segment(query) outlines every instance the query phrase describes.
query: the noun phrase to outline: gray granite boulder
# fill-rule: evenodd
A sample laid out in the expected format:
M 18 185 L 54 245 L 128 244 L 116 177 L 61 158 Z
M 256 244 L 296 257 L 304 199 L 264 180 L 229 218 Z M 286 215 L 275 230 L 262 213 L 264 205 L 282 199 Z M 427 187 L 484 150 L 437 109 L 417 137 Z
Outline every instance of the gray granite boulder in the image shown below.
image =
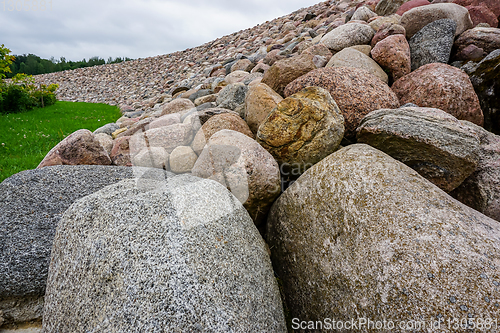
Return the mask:
M 43 327 L 44 332 L 249 332 L 286 332 L 283 310 L 277 283 L 265 244 L 248 213 L 233 195 L 223 186 L 216 182 L 187 175 L 174 176 L 167 174 L 165 180 L 126 180 L 106 188 L 75 203 L 63 216 L 57 230 L 53 247 L 45 300 Z
M 275 270 L 282 283 L 291 318 L 298 318 L 305 322 L 333 318 L 337 321 L 349 322 L 369 319 L 374 322 L 392 321 L 394 328 L 369 330 L 366 325 L 348 332 L 458 332 L 447 326 L 446 318 L 498 318 L 500 314 L 498 297 L 500 248 L 500 224 L 452 198 L 410 168 L 368 145 L 356 144 L 339 150 L 312 167 L 284 192 L 272 207 L 268 221 L 268 241 Z M 425 329 L 405 329 L 410 320 L 426 322 Z M 440 320 L 440 328 L 433 326 Z M 398 329 L 402 321 L 404 329 Z
M 115 123 L 109 123 L 97 129 L 92 133 L 95 135 L 100 133 L 104 133 L 110 135 L 115 131 L 121 128 L 120 127 L 120 126 Z
M 246 94 L 249 88 L 243 83 L 238 82 L 238 83 L 229 84 L 220 91 L 216 101 L 216 103 L 219 108 L 223 108 L 235 111 L 242 117 L 244 117 L 244 106 Z
M 454 117 L 441 110 L 430 108 L 408 107 L 396 109 L 384 109 L 373 111 L 364 118 L 357 130 L 357 138 L 359 143 L 366 143 L 386 153 L 392 157 L 408 165 L 424 177 L 445 191 L 450 192 L 458 186 L 475 171 L 479 160 L 478 152 L 480 141 L 478 136 Z
M 370 44 L 371 40 L 374 36 L 375 32 L 371 27 L 365 24 L 355 23 L 350 23 L 348 24 L 342 25 L 332 30 L 322 37 L 320 42 L 327 46 L 330 50 L 334 52 L 338 52 L 347 47 L 358 45 L 365 45 Z
M 82 166 L 55 166 L 21 172 L 6 179 L 0 185 L 0 310 L 3 314 L 5 324 L 25 322 L 41 318 L 51 249 L 56 227 L 64 211 L 75 201 L 123 179 L 133 177 L 132 168 L 105 166 Z
M 453 45 L 457 25 L 455 21 L 450 19 L 441 19 L 428 24 L 414 35 L 409 41 L 411 60 L 411 69 L 414 70 L 424 65 L 437 62 L 444 63 L 448 63 Z
M 465 121 L 460 122 L 465 126 L 467 126 L 477 134 L 481 141 L 478 154 L 479 158 L 478 166 L 473 174 L 464 181 L 460 186 L 450 193 L 456 199 L 469 206 L 500 222 L 500 136 L 494 134 L 472 123 Z

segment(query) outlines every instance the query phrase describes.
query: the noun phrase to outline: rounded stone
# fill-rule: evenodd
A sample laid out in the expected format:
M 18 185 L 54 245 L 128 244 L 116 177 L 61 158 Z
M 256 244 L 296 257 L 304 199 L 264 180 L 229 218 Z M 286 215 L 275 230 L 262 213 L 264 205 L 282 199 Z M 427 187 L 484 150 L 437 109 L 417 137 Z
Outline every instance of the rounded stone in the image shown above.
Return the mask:
M 331 50 L 334 52 L 338 52 L 347 47 L 358 45 L 369 44 L 374 35 L 375 31 L 369 26 L 365 24 L 353 23 L 342 25 L 334 29 L 321 38 L 321 42 Z
M 198 157 L 194 151 L 188 146 L 179 146 L 174 149 L 170 155 L 170 170 L 173 172 L 178 174 L 191 172 L 191 171 Z

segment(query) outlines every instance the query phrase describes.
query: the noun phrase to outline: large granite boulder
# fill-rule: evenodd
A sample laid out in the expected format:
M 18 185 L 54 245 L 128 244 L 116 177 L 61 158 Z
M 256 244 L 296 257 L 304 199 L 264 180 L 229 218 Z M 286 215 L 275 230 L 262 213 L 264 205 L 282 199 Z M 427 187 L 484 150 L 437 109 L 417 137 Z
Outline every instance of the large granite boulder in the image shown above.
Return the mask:
M 367 71 L 377 77 L 383 82 L 388 83 L 388 76 L 375 60 L 371 58 L 367 55 L 351 47 L 349 47 L 344 49 L 332 56 L 330 60 L 325 67 L 353 67 L 363 69 Z
M 477 64 L 472 64 L 472 66 L 464 66 L 463 69 L 469 74 L 471 82 L 478 97 L 484 116 L 484 128 L 500 136 L 500 77 L 498 74 L 500 71 L 500 49 L 492 52 Z
M 452 3 L 438 3 L 414 8 L 404 13 L 401 19 L 401 25 L 406 29 L 406 38 L 411 38 L 416 33 L 428 24 L 437 20 L 444 19 L 450 19 L 456 22 L 457 26 L 455 33 L 455 37 L 459 35 L 463 32 L 473 27 L 473 25 L 467 9 L 459 5 Z
M 410 47 L 404 35 L 400 34 L 394 34 L 396 35 L 391 35 L 378 42 L 371 51 L 371 54 L 374 60 L 389 72 L 393 81 L 397 80 L 411 72 L 411 64 Z
M 452 198 L 410 168 L 370 146 L 359 144 L 349 146 L 334 153 L 311 168 L 280 196 L 271 209 L 268 221 L 268 241 L 275 270 L 282 283 L 291 318 L 299 318 L 301 322 L 322 321 L 326 318 L 334 318 L 336 322 L 355 322 L 358 326 L 350 331 L 357 332 L 402 332 L 406 331 L 445 332 L 457 332 L 447 325 L 446 318 L 498 318 L 500 311 L 497 288 L 500 278 L 498 263 L 500 256 L 500 224 Z M 367 329 L 367 319 L 381 324 L 381 330 Z M 426 322 L 425 330 L 411 328 L 411 321 Z M 364 327 L 359 325 L 364 318 Z
M 260 225 L 264 222 L 271 205 L 280 193 L 281 186 L 280 181 L 280 170 L 278 164 L 268 152 L 254 140 L 239 132 L 231 130 L 222 130 L 213 135 L 208 141 L 191 171 L 193 175 L 204 178 L 210 178 L 226 186 L 246 208 L 256 225 Z
M 187 111 L 195 107 L 194 103 L 190 100 L 186 98 L 178 98 L 171 101 L 169 102 L 164 105 L 163 104 L 161 115 L 173 114 L 174 113 L 180 112 L 182 113 Z
M 216 182 L 186 175 L 174 176 L 167 174 L 165 180 L 126 180 L 106 188 L 75 203 L 62 217 L 55 236 L 47 282 L 43 326 L 44 332 L 81 332 L 96 331 L 109 332 L 154 331 L 183 332 L 209 331 L 214 332 L 285 332 L 286 328 L 278 287 L 264 242 L 245 209 L 224 187 Z
M 415 70 L 424 65 L 432 63 L 448 63 L 449 61 L 454 41 L 456 28 L 457 26 L 456 22 L 450 19 L 441 19 L 428 24 L 410 38 L 409 42 L 411 57 L 412 70 Z
M 285 96 L 287 97 L 298 92 L 308 86 L 317 86 L 325 89 L 329 92 L 341 111 L 345 121 L 345 137 L 352 140 L 355 136 L 355 131 L 363 117 L 370 112 L 376 110 L 386 108 L 396 108 L 400 106 L 397 96 L 394 93 L 386 84 L 376 77 L 364 70 L 351 67 L 336 67 L 334 68 L 321 68 L 313 71 L 295 80 L 288 85 L 285 90 Z
M 456 199 L 482 213 L 500 222 L 500 137 L 476 125 L 466 121 L 462 121 L 463 125 L 468 127 L 477 134 L 481 141 L 478 153 L 479 157 L 479 162 L 478 166 L 473 174 L 463 182 L 460 186 L 450 193 Z
M 52 245 L 56 228 L 62 215 L 72 203 L 107 186 L 124 179 L 133 177 L 132 168 L 107 166 L 64 166 L 60 165 L 24 171 L 7 178 L 0 185 L 0 313 L 5 325 L 40 320 L 42 316 L 43 301 Z
M 283 91 L 287 84 L 288 84 L 297 78 L 317 68 L 316 67 L 313 61 L 313 55 L 309 54 L 300 55 L 276 61 L 264 74 L 264 76 L 261 82 L 267 85 L 276 92 L 281 95 L 283 95 Z
M 58 165 L 110 165 L 112 162 L 106 150 L 95 137 L 93 133 L 86 129 L 81 129 L 74 132 L 60 142 L 53 148 L 51 149 L 40 163 L 37 168 Z
M 446 64 L 435 63 L 425 65 L 396 81 L 391 87 L 398 97 L 401 104 L 412 103 L 422 107 L 438 108 L 452 115 L 460 120 L 468 120 L 478 125 L 482 126 L 484 121 L 484 117 L 476 94 L 473 86 L 468 76 L 464 71 Z
M 240 82 L 237 82 L 226 86 L 220 91 L 216 101 L 216 103 L 219 108 L 223 108 L 235 111 L 242 117 L 244 116 L 244 106 L 246 94 L 249 88 L 244 84 Z
M 339 146 L 344 134 L 344 120 L 340 110 L 328 91 L 319 87 L 308 87 L 281 101 L 277 106 L 267 117 L 259 128 L 257 135 L 257 140 L 278 162 L 284 175 L 289 175 L 295 169 L 298 175 L 336 150 Z
M 474 172 L 478 164 L 479 137 L 467 127 L 462 125 L 456 118 L 439 109 L 410 107 L 395 109 L 384 109 L 373 111 L 364 118 L 357 130 L 357 136 L 358 142 L 367 144 L 380 150 L 411 167 L 421 175 L 448 193 L 457 187 Z

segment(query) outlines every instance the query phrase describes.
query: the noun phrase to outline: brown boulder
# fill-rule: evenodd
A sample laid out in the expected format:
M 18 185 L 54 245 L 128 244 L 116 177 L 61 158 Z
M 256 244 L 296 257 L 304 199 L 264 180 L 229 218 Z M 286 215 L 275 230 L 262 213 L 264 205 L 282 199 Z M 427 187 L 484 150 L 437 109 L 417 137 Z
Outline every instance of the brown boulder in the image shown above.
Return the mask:
M 402 16 L 405 12 L 414 8 L 426 5 L 428 5 L 431 3 L 427 0 L 411 0 L 407 2 L 406 2 L 400 6 L 396 13 L 397 14 Z
M 279 94 L 283 96 L 283 91 L 287 84 L 299 77 L 317 68 L 316 67 L 313 61 L 313 56 L 309 54 L 305 54 L 277 61 L 265 73 L 261 82 L 266 84 Z
M 411 73 L 399 79 L 392 85 L 392 89 L 396 94 L 402 104 L 412 103 L 422 107 L 438 108 L 452 115 L 460 120 L 468 120 L 482 127 L 484 119 L 477 95 L 468 76 L 464 71 L 446 64 L 438 63 L 432 63 L 423 66 Z
M 498 27 L 498 20 L 494 13 L 484 4 L 481 4 L 477 6 L 469 6 L 465 7 L 468 9 L 474 27 L 481 23 L 486 23 L 493 27 Z
M 393 80 L 395 81 L 411 72 L 411 64 L 410 47 L 404 35 L 396 35 L 389 36 L 377 43 L 371 52 L 372 58 L 383 68 L 389 71 Z
M 500 16 L 500 1 L 496 0 L 453 0 L 453 3 L 460 5 L 464 7 L 471 6 L 476 6 L 485 5 L 492 12 L 498 17 Z
M 245 101 L 245 119 L 250 129 L 254 133 L 256 133 L 260 125 L 271 111 L 284 99 L 268 86 L 262 83 L 253 85 L 249 86 Z
M 111 165 L 111 160 L 108 154 L 104 148 L 94 136 L 92 132 L 86 129 L 81 129 L 71 134 L 60 142 L 53 148 L 47 154 L 37 167 L 38 168 L 57 165 Z
M 128 136 L 126 137 L 121 137 L 114 140 L 114 144 L 111 152 L 110 157 L 114 165 L 121 166 L 132 166 L 131 158 L 130 153 L 130 146 L 129 142 L 132 136 Z
M 351 139 L 355 137 L 355 131 L 363 117 L 370 112 L 376 110 L 384 108 L 398 108 L 400 104 L 396 95 L 389 87 L 378 78 L 364 70 L 351 67 L 338 67 L 334 68 L 321 68 L 313 71 L 295 80 L 288 85 L 285 90 L 285 96 L 287 97 L 299 91 L 308 86 L 316 86 L 321 87 L 329 91 L 344 116 L 345 122 L 345 137 Z
M 165 115 L 180 112 L 189 110 L 196 107 L 195 106 L 194 104 L 191 100 L 183 98 L 178 98 L 164 105 L 162 111 L 161 116 Z
M 405 36 L 406 32 L 404 27 L 398 24 L 391 23 L 387 23 L 383 25 L 382 25 L 373 38 L 371 42 L 371 46 L 373 49 L 377 43 L 391 35 L 401 35 Z
M 482 50 L 488 54 L 495 50 L 500 48 L 500 28 L 493 28 L 477 27 L 466 31 L 462 34 L 455 40 L 454 47 L 456 50 L 456 60 L 467 60 L 469 52 L 465 49 L 471 45 L 473 45 Z

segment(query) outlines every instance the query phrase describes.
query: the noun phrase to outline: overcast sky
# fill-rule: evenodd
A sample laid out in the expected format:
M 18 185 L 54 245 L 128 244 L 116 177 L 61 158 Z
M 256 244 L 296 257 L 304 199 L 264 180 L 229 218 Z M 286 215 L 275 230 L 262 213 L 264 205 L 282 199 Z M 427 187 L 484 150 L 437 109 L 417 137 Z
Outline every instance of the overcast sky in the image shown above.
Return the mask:
M 165 1 L 153 0 L 140 1 L 122 0 L 77 0 L 67 1 L 59 0 L 45 1 L 46 7 L 45 11 L 40 10 L 40 1 L 28 0 L 6 0 L 0 4 L 0 43 L 12 50 L 12 54 L 34 54 L 47 59 L 53 56 L 57 59 L 63 56 L 68 60 L 74 61 L 97 56 L 105 59 L 118 57 L 141 58 L 169 53 L 200 45 L 217 38 L 264 22 L 320 2 L 320 0 L 172 0 Z M 34 10 L 34 3 L 38 4 L 38 11 Z M 25 3 L 26 7 L 20 8 Z

